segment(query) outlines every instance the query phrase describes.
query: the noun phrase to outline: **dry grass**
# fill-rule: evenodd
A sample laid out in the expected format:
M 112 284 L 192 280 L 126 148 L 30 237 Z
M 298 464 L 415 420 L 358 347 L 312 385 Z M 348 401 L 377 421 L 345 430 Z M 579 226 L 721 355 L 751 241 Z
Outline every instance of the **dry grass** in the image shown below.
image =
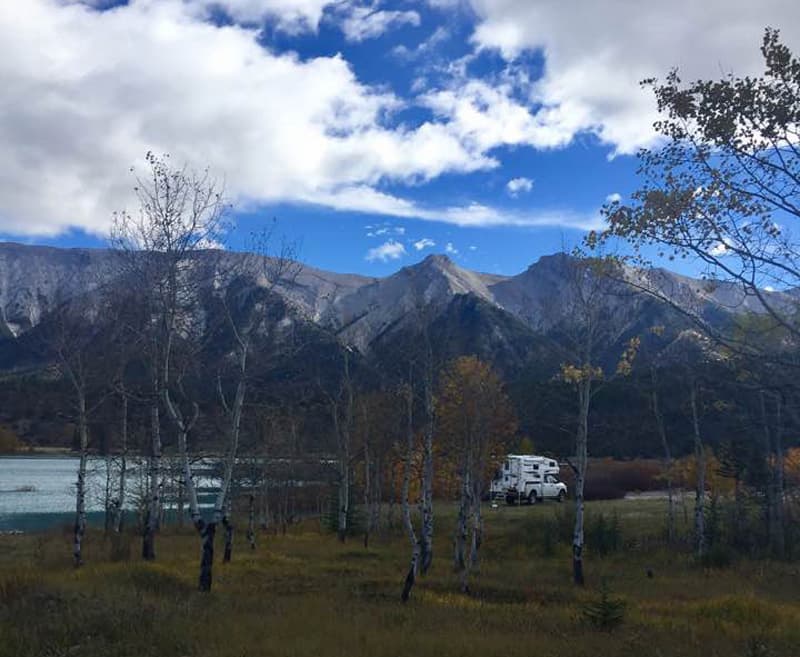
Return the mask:
M 285 536 L 261 536 L 259 549 L 252 554 L 240 539 L 231 565 L 216 564 L 214 592 L 202 595 L 194 590 L 200 546 L 192 534 L 165 533 L 158 540 L 159 562 L 150 565 L 136 561 L 137 545 L 131 550 L 133 560 L 111 561 L 111 545 L 94 532 L 87 542 L 87 566 L 77 572 L 70 567 L 68 536 L 57 534 L 0 537 L 0 656 L 148 656 L 237 657 L 269 655 L 320 656 L 449 655 L 559 656 L 795 656 L 800 654 L 800 569 L 794 564 L 740 561 L 723 570 L 701 570 L 684 551 L 663 549 L 657 543 L 662 509 L 660 501 L 593 502 L 589 515 L 617 513 L 623 536 L 623 549 L 604 557 L 587 554 L 588 588 L 579 591 L 570 584 L 569 547 L 542 537 L 559 526 L 553 514 L 564 510 L 553 503 L 537 507 L 487 509 L 487 533 L 483 561 L 469 597 L 457 593 L 457 583 L 450 567 L 450 510 L 439 509 L 434 570 L 419 582 L 408 605 L 400 604 L 399 595 L 409 550 L 400 532 L 385 538 L 366 551 L 356 539 L 342 546 L 311 523 Z M 596 631 L 582 620 L 581 608 L 595 597 L 604 578 L 615 595 L 628 601 L 624 625 L 612 633 Z

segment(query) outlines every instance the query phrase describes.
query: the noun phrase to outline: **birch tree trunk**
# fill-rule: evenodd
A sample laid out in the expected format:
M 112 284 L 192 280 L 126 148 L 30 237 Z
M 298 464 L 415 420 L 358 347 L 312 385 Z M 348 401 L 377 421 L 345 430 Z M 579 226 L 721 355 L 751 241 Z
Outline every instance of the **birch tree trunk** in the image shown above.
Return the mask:
M 481 504 L 481 496 L 480 483 L 476 481 L 473 486 L 472 495 L 473 508 L 472 515 L 472 530 L 470 554 L 470 563 L 472 567 L 477 567 L 479 560 L 479 550 L 482 544 L 483 532 L 483 524 Z
M 464 468 L 462 477 L 461 492 L 454 541 L 454 571 L 460 575 L 461 591 L 468 594 L 468 561 L 466 551 L 466 546 L 469 533 L 468 529 L 471 506 L 471 485 L 470 468 L 467 457 L 465 456 Z
M 694 448 L 696 464 L 696 482 L 694 518 L 695 540 L 695 548 L 698 558 L 702 558 L 705 553 L 706 547 L 705 518 L 705 492 L 706 460 L 704 447 L 700 431 L 697 403 L 697 382 L 692 382 L 690 390 L 690 404 L 692 419 L 694 442 Z
M 412 464 L 414 445 L 413 418 L 413 393 L 409 384 L 406 392 L 407 414 L 406 439 L 406 445 L 403 463 L 403 476 L 401 494 L 401 499 L 403 523 L 411 545 L 412 551 L 410 564 L 401 595 L 401 601 L 407 602 L 415 583 L 419 565 L 420 551 L 420 545 L 414 527 L 409 496 L 412 471 Z
M 459 575 L 461 589 L 462 593 L 469 594 L 469 589 L 468 579 L 471 560 L 467 556 L 467 541 L 469 537 L 469 521 L 473 503 L 471 497 L 472 492 L 471 477 L 471 470 L 468 466 L 465 472 L 462 484 L 462 491 L 457 522 L 454 559 L 456 571 Z
M 575 478 L 575 522 L 573 534 L 573 580 L 576 585 L 584 586 L 583 550 L 584 546 L 584 494 L 585 480 L 588 461 L 588 419 L 591 397 L 591 374 L 588 374 L 577 383 L 578 390 L 579 412 L 576 439 L 576 464 L 574 468 Z
M 105 470 L 104 503 L 104 534 L 108 534 L 112 527 L 115 511 L 112 499 L 112 459 L 110 449 L 107 444 L 104 462 Z
M 256 543 L 255 510 L 255 505 L 256 499 L 255 494 L 251 492 L 248 498 L 248 522 L 247 539 L 250 546 L 251 550 L 255 550 L 257 546 Z
M 427 372 L 425 386 L 425 398 L 426 424 L 423 439 L 422 503 L 421 550 L 421 571 L 424 576 L 431 566 L 433 555 L 434 512 L 433 505 L 433 442 L 435 410 L 434 409 L 432 372 Z
M 168 390 L 165 389 L 164 394 L 165 405 L 177 428 L 177 437 L 178 449 L 182 464 L 184 488 L 188 500 L 191 520 L 201 538 L 201 552 L 200 571 L 198 581 L 198 587 L 201 592 L 207 592 L 211 590 L 216 522 L 206 522 L 201 515 L 197 494 L 192 473 L 191 464 L 188 451 L 187 436 L 189 426 L 184 421 L 182 414 L 172 403 Z M 195 419 L 198 412 L 195 406 Z
M 121 430 L 120 434 L 121 446 L 119 481 L 119 488 L 116 506 L 116 515 L 114 525 L 114 531 L 118 534 L 122 532 L 124 524 L 125 505 L 126 501 L 127 471 L 128 441 L 128 399 L 123 389 L 121 396 L 122 407 L 121 414 Z
M 232 551 L 234 527 L 230 515 L 232 503 L 229 497 L 231 490 L 240 434 L 241 420 L 246 391 L 246 375 L 248 342 L 241 343 L 239 355 L 239 377 L 232 407 L 228 408 L 230 417 L 229 444 L 225 462 L 223 481 L 215 503 L 214 512 L 214 523 L 222 522 L 226 532 L 224 562 L 230 562 Z
M 658 384 L 655 367 L 651 367 L 651 399 L 652 407 L 657 429 L 661 442 L 664 453 L 664 470 L 666 481 L 668 498 L 667 517 L 667 536 L 669 544 L 674 544 L 675 540 L 675 503 L 673 491 L 672 473 L 673 461 L 664 421 L 660 408 L 657 388 Z
M 230 563 L 232 556 L 233 541 L 234 535 L 235 527 L 231 520 L 230 507 L 230 499 L 229 502 L 229 508 L 227 512 L 223 517 L 222 521 L 225 532 L 225 544 L 223 558 L 223 563 Z
M 764 436 L 764 448 L 769 474 L 766 489 L 766 509 L 769 551 L 771 556 L 778 558 L 783 558 L 785 551 L 785 541 L 783 517 L 783 453 L 781 431 L 781 399 L 778 393 L 773 394 L 775 411 L 774 418 L 774 431 L 771 429 L 765 391 L 760 389 L 759 394 Z
M 144 526 L 142 548 L 142 558 L 149 561 L 156 559 L 155 544 L 155 537 L 158 526 L 158 519 L 160 511 L 160 480 L 161 458 L 160 417 L 157 397 L 151 403 L 150 413 L 151 425 L 151 452 L 148 461 L 148 489 L 149 499 Z
M 349 528 L 348 527 L 350 488 L 349 456 L 345 451 L 340 459 L 340 479 L 338 491 L 338 538 L 340 542 L 345 543 Z
M 776 412 L 775 433 L 775 494 L 776 516 L 776 535 L 775 540 L 776 554 L 777 558 L 785 558 L 786 554 L 785 527 L 785 505 L 784 482 L 784 460 L 782 406 L 783 399 L 781 393 L 775 393 Z
M 380 535 L 382 528 L 381 516 L 383 481 L 382 473 L 383 465 L 383 460 L 380 453 L 376 456 L 374 468 L 374 475 L 372 479 L 372 485 L 373 493 L 371 506 L 372 516 L 371 525 L 374 531 Z
M 373 519 L 371 485 L 371 475 L 370 471 L 371 467 L 369 448 L 368 430 L 365 426 L 364 457 L 364 488 L 363 499 L 366 516 L 365 530 L 364 535 L 364 548 L 368 550 Z M 366 422 L 366 410 L 365 412 L 365 424 Z
M 86 492 L 86 475 L 88 455 L 88 433 L 86 411 L 86 400 L 81 388 L 78 387 L 78 426 L 80 445 L 80 458 L 77 478 L 76 497 L 76 513 L 74 525 L 73 556 L 74 566 L 79 567 L 83 565 L 82 545 L 85 532 L 86 522 L 85 500 Z

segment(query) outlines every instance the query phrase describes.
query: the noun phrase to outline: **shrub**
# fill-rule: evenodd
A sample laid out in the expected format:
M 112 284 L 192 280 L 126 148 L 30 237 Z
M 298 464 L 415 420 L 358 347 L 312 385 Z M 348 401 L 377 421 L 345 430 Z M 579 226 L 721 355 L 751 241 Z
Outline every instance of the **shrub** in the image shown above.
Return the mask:
M 0 425 L 0 454 L 7 454 L 16 452 L 21 448 L 21 444 L 16 434 L 5 425 Z
M 726 545 L 719 543 L 715 543 L 701 556 L 701 565 L 706 568 L 724 569 L 730 566 L 733 560 L 733 555 L 731 549 Z
M 621 625 L 624 619 L 626 604 L 622 599 L 612 597 L 606 582 L 601 583 L 600 598 L 593 602 L 586 604 L 583 609 L 583 617 L 594 627 L 600 630 L 609 632 Z
M 331 533 L 337 533 L 339 528 L 338 494 L 334 493 L 329 499 L 325 509 L 324 514 L 321 519 L 321 523 L 324 530 Z M 347 523 L 347 536 L 353 536 L 363 533 L 365 525 L 363 515 L 360 508 L 352 498 L 352 487 L 351 489 L 351 499 L 348 506 Z
M 589 549 L 601 555 L 605 555 L 619 550 L 622 546 L 622 535 L 618 515 L 615 511 L 608 520 L 602 512 L 600 514 L 589 521 L 586 532 L 586 543 Z

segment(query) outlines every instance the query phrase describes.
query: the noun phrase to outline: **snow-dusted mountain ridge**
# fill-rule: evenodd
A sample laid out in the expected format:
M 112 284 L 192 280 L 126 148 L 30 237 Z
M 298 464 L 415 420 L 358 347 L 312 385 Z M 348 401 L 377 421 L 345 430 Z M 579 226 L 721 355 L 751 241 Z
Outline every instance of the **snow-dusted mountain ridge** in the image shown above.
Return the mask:
M 544 257 L 516 276 L 506 277 L 472 271 L 459 266 L 445 255 L 432 255 L 417 264 L 405 267 L 391 275 L 379 278 L 329 272 L 304 265 L 294 280 L 277 289 L 301 317 L 333 332 L 343 341 L 367 353 L 378 338 L 422 321 L 434 321 L 458 295 L 472 296 L 511 315 L 534 331 L 543 332 L 556 324 L 564 308 L 569 306 L 571 257 L 563 253 Z M 60 299 L 87 293 L 114 278 L 114 252 L 102 249 L 65 249 L 0 242 L 0 332 L 8 337 L 21 335 L 37 324 L 46 310 Z M 624 268 L 620 275 L 637 284 L 657 285 L 682 303 L 707 316 L 723 316 L 744 311 L 758 311 L 757 302 L 734 286 L 709 284 L 664 270 L 639 270 Z M 217 259 L 222 269 L 227 270 L 245 255 L 234 252 L 201 252 L 194 255 L 199 261 Z M 618 299 L 608 303 L 627 303 Z

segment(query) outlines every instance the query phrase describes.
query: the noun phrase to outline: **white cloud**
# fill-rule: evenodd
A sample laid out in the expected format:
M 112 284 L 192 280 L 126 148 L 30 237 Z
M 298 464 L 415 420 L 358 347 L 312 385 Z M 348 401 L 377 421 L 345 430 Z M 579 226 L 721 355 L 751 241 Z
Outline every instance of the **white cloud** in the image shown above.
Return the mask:
M 374 237 L 386 235 L 390 233 L 398 235 L 404 235 L 406 231 L 405 227 L 401 226 L 393 226 L 389 223 L 385 223 L 374 226 L 368 226 L 369 231 L 367 234 L 368 237 Z
M 472 39 L 478 48 L 496 48 L 510 61 L 526 49 L 544 54 L 544 76 L 530 85 L 531 102 L 542 104 L 539 116 L 545 128 L 567 139 L 582 131 L 591 131 L 622 154 L 653 143 L 652 123 L 657 114 L 651 92 L 639 88 L 639 80 L 654 76 L 664 77 L 671 68 L 678 66 L 684 79 L 718 78 L 728 70 L 743 76 L 764 70 L 759 47 L 765 25 L 780 28 L 783 38 L 796 52 L 800 46 L 800 4 L 794 0 L 704 0 L 676 0 L 672 2 L 647 2 L 579 0 L 567 4 L 555 1 L 505 0 L 468 0 L 479 19 Z
M 391 239 L 377 247 L 369 249 L 365 257 L 366 260 L 372 262 L 379 260 L 382 262 L 399 259 L 407 254 L 404 245 L 401 243 Z
M 435 246 L 436 242 L 429 238 L 423 238 L 413 243 L 414 248 L 418 251 L 424 250 L 426 248 L 431 248 Z
M 326 7 L 335 3 L 335 0 L 184 0 L 185 4 L 202 6 L 205 12 L 215 7 L 220 7 L 235 21 L 242 23 L 256 23 L 267 18 L 274 18 L 277 22 L 277 27 L 285 32 L 296 33 L 311 31 L 316 31 Z M 149 0 L 155 2 L 160 0 Z
M 508 181 L 506 188 L 509 194 L 514 197 L 518 196 L 521 192 L 530 192 L 533 186 L 533 182 L 531 179 L 523 177 L 517 177 L 519 178 L 514 178 Z
M 394 55 L 402 60 L 410 61 L 424 59 L 429 60 L 439 46 L 451 38 L 451 33 L 445 26 L 439 26 L 434 31 L 427 39 L 412 49 L 402 44 L 395 46 L 391 51 Z
M 758 44 L 764 24 L 780 27 L 788 44 L 796 49 L 800 43 L 800 5 L 788 0 L 695 2 L 679 0 L 672 4 L 580 1 L 580 11 L 552 1 L 469 0 L 478 19 L 473 38 L 476 49 L 497 48 L 509 60 L 506 74 L 474 80 L 465 75 L 471 56 L 441 64 L 448 72 L 425 68 L 422 62 L 438 53 L 437 44 L 451 38 L 447 22 L 412 52 L 431 50 L 418 58 L 414 89 L 425 90 L 416 99 L 400 99 L 386 88 L 364 84 L 342 55 L 307 58 L 271 50 L 259 44 L 259 21 L 268 20 L 282 30 L 312 32 L 328 18 L 344 30 L 344 19 L 360 17 L 374 27 L 353 27 L 352 35 L 373 36 L 385 28 L 419 22 L 406 7 L 397 17 L 376 3 L 345 0 L 133 0 L 110 11 L 95 11 L 85 2 L 62 0 L 0 1 L 0 138 L 5 156 L 0 183 L 0 232 L 22 235 L 53 235 L 75 226 L 100 234 L 107 229 L 111 212 L 129 203 L 131 182 L 126 170 L 149 150 L 171 153 L 173 162 L 209 165 L 227 180 L 227 192 L 240 207 L 283 202 L 473 226 L 562 226 L 584 229 L 601 225 L 598 213 L 544 209 L 508 212 L 479 202 L 437 208 L 380 190 L 429 181 L 442 175 L 495 169 L 501 165 L 498 146 L 528 146 L 538 149 L 565 147 L 580 132 L 591 131 L 623 153 L 652 140 L 653 100 L 637 86 L 640 79 L 680 65 L 688 78 L 720 75 L 722 71 L 752 72 L 760 66 Z M 544 53 L 544 77 L 532 81 L 513 58 L 525 49 Z M 421 123 L 395 125 L 400 111 L 416 103 L 432 111 L 434 117 Z M 206 22 L 210 6 L 225 8 L 237 24 L 223 27 Z
M 606 203 L 617 203 L 621 202 L 622 198 L 620 194 L 615 192 L 608 195 L 605 199 Z
M 380 36 L 390 29 L 404 25 L 420 26 L 420 16 L 416 11 L 410 10 L 403 11 L 389 10 L 378 10 L 370 6 L 357 6 L 349 8 L 345 16 L 339 24 L 348 41 L 359 42 L 367 39 L 376 38 Z
M 171 153 L 173 162 L 211 167 L 227 179 L 227 192 L 238 205 L 280 202 L 306 203 L 406 217 L 414 215 L 415 204 L 373 189 L 380 181 L 420 182 L 448 172 L 468 172 L 493 167 L 498 163 L 471 144 L 465 144 L 446 122 L 427 122 L 415 127 L 391 127 L 386 118 L 403 104 L 391 93 L 362 84 L 341 55 L 300 60 L 292 53 L 278 55 L 258 45 L 258 29 L 238 25 L 219 27 L 202 20 L 197 3 L 178 0 L 136 0 L 110 11 L 96 11 L 82 4 L 64 4 L 56 0 L 27 0 L 23 3 L 0 3 L 0 86 L 4 90 L 0 113 L 0 139 L 6 156 L 0 181 L 0 231 L 14 234 L 52 235 L 76 226 L 99 234 L 107 229 L 111 212 L 131 203 L 129 165 L 139 163 L 148 150 Z M 261 5 L 257 3 L 227 3 L 228 9 L 243 12 Z M 317 4 L 309 3 L 303 15 L 314 21 Z
M 449 132 L 457 136 L 460 143 L 468 145 L 474 152 L 483 154 L 500 145 L 528 145 L 540 149 L 556 148 L 567 145 L 574 135 L 573 127 L 553 120 L 553 109 L 543 108 L 536 112 L 514 97 L 514 89 L 511 83 L 492 84 L 484 80 L 460 78 L 460 72 L 450 88 L 428 92 L 420 98 L 437 116 L 447 121 Z
M 718 257 L 726 255 L 729 251 L 729 247 L 725 244 L 721 242 L 719 242 L 710 249 L 708 253 L 714 257 Z
M 468 247 L 470 251 L 476 251 L 478 247 L 474 245 L 471 245 Z
M 452 242 L 448 242 L 445 247 L 445 252 L 452 255 L 458 255 L 459 253 L 458 249 L 453 246 Z

